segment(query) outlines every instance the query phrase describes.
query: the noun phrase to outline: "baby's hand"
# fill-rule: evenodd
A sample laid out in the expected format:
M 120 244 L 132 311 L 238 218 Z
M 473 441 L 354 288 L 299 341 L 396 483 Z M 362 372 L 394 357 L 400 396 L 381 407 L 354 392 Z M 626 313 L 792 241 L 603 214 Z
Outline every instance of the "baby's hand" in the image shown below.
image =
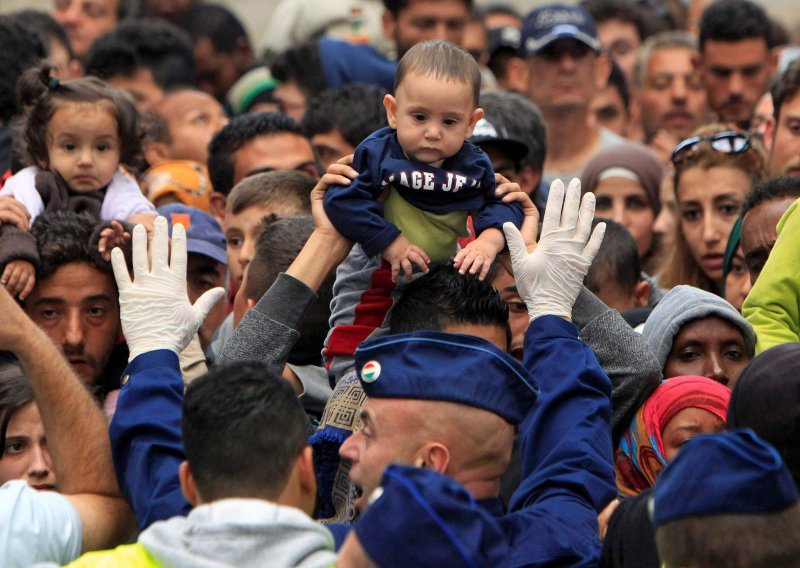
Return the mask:
M 7 263 L 1 278 L 0 279 L 0 284 L 6 287 L 11 295 L 19 298 L 23 301 L 32 290 L 35 284 L 35 268 L 31 262 L 24 260 L 14 260 Z
M 430 260 L 428 256 L 421 248 L 414 245 L 406 238 L 401 234 L 383 251 L 382 256 L 391 264 L 392 282 L 397 282 L 401 268 L 404 273 L 407 281 L 411 282 L 413 269 L 412 263 L 417 265 L 424 272 L 428 272 L 428 264 Z
M 111 226 L 102 230 L 100 234 L 100 238 L 98 244 L 98 250 L 105 261 L 109 262 L 111 257 L 111 251 L 116 247 L 124 247 L 131 238 L 131 235 L 122 226 L 118 221 L 112 221 Z
M 145 212 L 141 213 L 137 213 L 130 216 L 127 220 L 130 224 L 134 225 L 142 224 L 146 229 L 148 236 L 152 236 L 154 233 L 154 224 L 157 214 L 153 212 Z
M 504 239 L 498 229 L 490 228 L 483 231 L 480 236 L 459 251 L 454 260 L 454 267 L 458 269 L 461 274 L 469 273 L 478 275 L 479 280 L 483 280 L 486 276 L 496 256 L 504 247 Z

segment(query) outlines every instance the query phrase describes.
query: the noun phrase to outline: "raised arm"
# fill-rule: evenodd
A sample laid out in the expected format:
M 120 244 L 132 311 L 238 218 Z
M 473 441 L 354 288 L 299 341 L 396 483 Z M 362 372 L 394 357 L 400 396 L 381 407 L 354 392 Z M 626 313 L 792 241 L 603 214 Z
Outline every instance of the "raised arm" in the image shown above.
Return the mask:
M 99 407 L 63 356 L 47 335 L 35 325 L 5 290 L 0 287 L 0 311 L 3 315 L 3 323 L 0 327 L 0 349 L 12 351 L 20 361 L 37 403 L 46 431 L 49 450 L 58 482 L 58 490 L 66 496 L 78 512 L 82 526 L 82 552 L 116 546 L 125 541 L 133 531 L 133 518 L 127 505 L 121 497 L 113 471 L 107 423 Z
M 334 184 L 345 185 L 359 174 L 349 165 L 353 157 L 346 157 L 330 167 L 311 192 L 311 207 L 315 228 L 303 248 L 284 274 L 279 275 L 275 283 L 243 318 L 226 344 L 219 358 L 219 362 L 241 359 L 258 360 L 282 369 L 291 350 L 299 336 L 298 331 L 306 311 L 315 298 L 315 292 L 349 253 L 352 243 L 338 232 L 328 218 L 323 207 L 323 198 L 329 186 Z
M 186 287 L 186 267 L 187 259 L 185 231 L 179 223 L 174 226 L 170 259 L 166 219 L 159 217 L 155 222 L 152 246 L 152 264 L 148 257 L 148 237 L 143 225 L 137 225 L 133 233 L 133 279 L 131 279 L 122 251 L 116 247 L 112 252 L 112 263 L 120 294 L 120 312 L 123 329 L 130 351 L 129 364 L 123 376 L 123 384 L 110 430 L 114 462 L 121 488 L 134 509 L 138 526 L 144 528 L 155 521 L 186 513 L 189 507 L 181 492 L 178 480 L 178 468 L 184 457 L 180 429 L 183 395 L 183 387 L 177 355 L 188 345 L 208 312 L 224 294 L 222 287 L 207 291 L 192 306 L 189 302 Z
M 539 383 L 540 395 L 531 413 L 520 426 L 522 482 L 512 497 L 509 514 L 502 520 L 512 538 L 513 561 L 509 565 L 551 565 L 594 566 L 599 558 L 600 546 L 597 536 L 597 514 L 615 494 L 610 421 L 610 383 L 589 347 L 578 338 L 577 328 L 568 320 L 585 274 L 601 243 L 604 226 L 600 224 L 590 238 L 594 201 L 593 194 L 587 194 L 581 203 L 579 183 L 574 179 L 566 193 L 560 181 L 553 182 L 542 228 L 542 237 L 534 252 L 528 254 L 520 234 L 509 224 L 505 228 L 518 289 L 527 306 L 531 322 L 525 338 L 525 363 Z

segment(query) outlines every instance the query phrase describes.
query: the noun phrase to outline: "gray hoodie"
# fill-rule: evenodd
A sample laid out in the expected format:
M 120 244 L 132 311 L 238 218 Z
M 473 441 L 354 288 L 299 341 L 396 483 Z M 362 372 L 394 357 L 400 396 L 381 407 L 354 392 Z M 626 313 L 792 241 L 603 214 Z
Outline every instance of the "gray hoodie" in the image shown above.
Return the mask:
M 210 568 L 256 566 L 317 568 L 333 566 L 336 560 L 333 538 L 328 530 L 298 509 L 279 505 L 258 499 L 225 499 L 197 507 L 186 517 L 177 517 L 153 524 L 139 536 L 139 543 L 164 567 L 185 567 Z

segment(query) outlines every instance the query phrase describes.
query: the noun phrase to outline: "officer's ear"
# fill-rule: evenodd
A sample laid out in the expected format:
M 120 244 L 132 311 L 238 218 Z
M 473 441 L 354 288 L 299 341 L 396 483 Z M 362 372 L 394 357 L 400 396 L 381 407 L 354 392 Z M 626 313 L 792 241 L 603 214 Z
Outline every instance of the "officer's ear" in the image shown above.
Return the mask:
M 439 442 L 430 442 L 423 447 L 418 453 L 413 462 L 414 466 L 432 470 L 438 473 L 444 473 L 448 468 L 450 461 L 450 456 L 449 449 L 443 444 Z

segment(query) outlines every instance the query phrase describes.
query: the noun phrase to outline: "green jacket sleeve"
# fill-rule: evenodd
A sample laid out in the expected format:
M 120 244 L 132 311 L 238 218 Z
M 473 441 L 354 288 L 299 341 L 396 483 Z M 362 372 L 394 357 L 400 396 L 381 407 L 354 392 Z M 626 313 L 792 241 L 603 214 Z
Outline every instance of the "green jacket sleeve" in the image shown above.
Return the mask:
M 745 301 L 742 310 L 745 317 L 753 327 L 757 337 L 756 354 L 781 344 L 800 340 L 800 200 L 793 203 L 780 220 L 777 226 L 778 238 L 759 277 Z

